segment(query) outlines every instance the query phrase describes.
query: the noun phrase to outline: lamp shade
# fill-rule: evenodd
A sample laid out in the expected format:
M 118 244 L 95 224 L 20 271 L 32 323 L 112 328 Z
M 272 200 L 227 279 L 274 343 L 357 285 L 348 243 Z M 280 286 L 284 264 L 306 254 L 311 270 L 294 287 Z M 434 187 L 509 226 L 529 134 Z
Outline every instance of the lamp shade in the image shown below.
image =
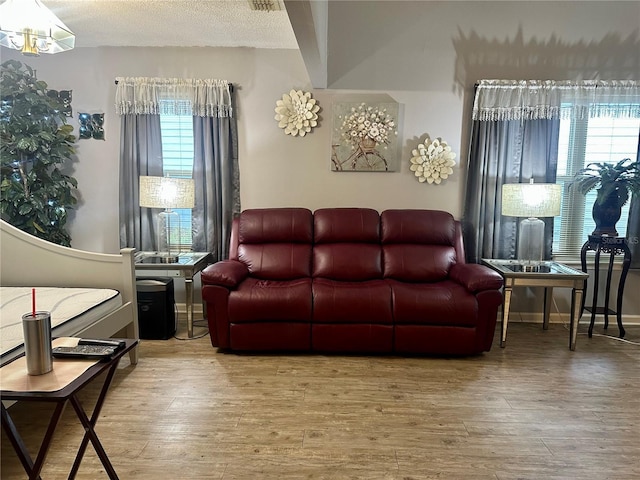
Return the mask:
M 140 189 L 140 198 L 139 203 L 141 207 L 170 209 L 193 208 L 195 203 L 194 182 L 192 179 L 188 179 L 148 176 L 141 176 L 139 185 Z
M 6 0 L 0 7 L 0 45 L 21 51 L 25 55 L 37 56 L 41 53 L 53 54 L 73 49 L 75 44 L 75 36 L 71 30 L 46 7 L 38 0 Z
M 560 215 L 562 189 L 561 185 L 542 183 L 537 184 L 531 183 L 518 183 L 516 184 L 504 184 L 502 187 L 502 215 L 506 216 L 521 217 L 551 217 Z

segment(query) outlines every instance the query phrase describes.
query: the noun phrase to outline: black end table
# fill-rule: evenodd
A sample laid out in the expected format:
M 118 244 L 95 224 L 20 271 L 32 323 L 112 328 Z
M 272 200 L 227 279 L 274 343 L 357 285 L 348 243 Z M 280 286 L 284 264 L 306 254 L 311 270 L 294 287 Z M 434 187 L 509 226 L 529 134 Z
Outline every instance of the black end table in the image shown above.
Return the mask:
M 604 314 L 604 329 L 608 329 L 609 314 L 616 314 L 620 338 L 624 338 L 626 332 L 622 323 L 622 306 L 624 287 L 632 259 L 626 238 L 594 235 L 590 235 L 581 250 L 581 266 L 583 272 L 587 273 L 587 251 L 595 251 L 592 307 L 584 308 L 584 298 L 580 309 L 590 311 L 591 317 L 588 336 L 592 337 L 596 314 Z M 623 255 L 622 269 L 618 285 L 616 311 L 609 309 L 609 301 L 614 260 L 616 255 Z M 603 252 L 609 255 L 604 305 L 603 307 L 598 307 L 598 293 L 600 266 L 600 257 Z M 585 280 L 585 292 L 588 284 Z

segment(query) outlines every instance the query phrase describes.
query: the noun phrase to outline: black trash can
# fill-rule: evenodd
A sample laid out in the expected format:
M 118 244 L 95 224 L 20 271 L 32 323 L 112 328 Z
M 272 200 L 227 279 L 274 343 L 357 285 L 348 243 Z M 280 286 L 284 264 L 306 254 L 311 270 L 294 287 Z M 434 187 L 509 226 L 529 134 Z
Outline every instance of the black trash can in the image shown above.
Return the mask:
M 170 338 L 176 333 L 176 323 L 174 290 L 173 279 L 168 277 L 137 277 L 136 282 L 138 309 L 139 335 L 141 339 L 145 339 L 156 340 L 161 339 L 165 340 Z

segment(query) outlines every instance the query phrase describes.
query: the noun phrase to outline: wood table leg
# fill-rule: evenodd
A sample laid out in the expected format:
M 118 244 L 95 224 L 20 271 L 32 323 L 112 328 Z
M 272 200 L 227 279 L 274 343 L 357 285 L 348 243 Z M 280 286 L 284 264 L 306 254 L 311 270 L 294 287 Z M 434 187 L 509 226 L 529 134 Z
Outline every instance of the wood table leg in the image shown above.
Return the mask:
M 553 297 L 553 287 L 544 287 L 544 301 L 543 326 L 543 330 L 548 330 L 550 318 L 551 306 L 552 301 Z
M 582 306 L 584 291 L 581 289 L 574 288 L 572 292 L 571 312 L 570 333 L 569 349 L 573 352 L 576 348 L 578 325 L 579 327 L 579 320 L 581 316 L 582 312 Z
M 85 434 L 83 438 L 70 473 L 68 478 L 71 480 L 75 478 L 89 441 L 91 442 L 107 473 L 111 480 L 118 480 L 118 477 L 104 449 L 95 432 L 94 428 L 101 411 L 105 398 L 117 369 L 118 362 L 115 362 L 110 368 L 105 379 L 90 419 L 89 419 L 76 396 L 74 395 L 69 399 L 77 415 L 85 430 Z
M 41 480 L 40 473 L 42 469 L 52 441 L 55 430 L 64 410 L 66 405 L 66 401 L 58 402 L 50 420 L 38 453 L 35 463 L 33 461 L 19 433 L 4 404 L 1 405 L 2 421 L 2 425 L 28 476 L 29 480 Z
M 512 292 L 512 288 L 508 287 L 504 287 L 504 299 L 502 311 L 502 320 L 501 324 L 502 328 L 501 336 L 500 347 L 504 348 L 506 344 L 507 331 L 508 325 L 508 319 Z

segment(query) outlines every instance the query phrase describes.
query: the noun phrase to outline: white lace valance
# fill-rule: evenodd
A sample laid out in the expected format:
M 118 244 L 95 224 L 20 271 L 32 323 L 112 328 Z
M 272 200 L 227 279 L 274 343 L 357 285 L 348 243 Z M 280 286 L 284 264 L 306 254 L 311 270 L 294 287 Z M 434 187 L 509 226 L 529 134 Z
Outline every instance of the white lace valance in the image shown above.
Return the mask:
M 116 77 L 116 110 L 118 114 L 147 114 L 190 115 L 204 117 L 232 117 L 233 113 L 231 92 L 233 87 L 228 81 L 215 79 L 187 79 L 132 77 Z
M 629 117 L 640 118 L 640 82 L 628 80 L 618 81 L 553 81 L 525 80 L 521 81 L 503 80 L 481 80 L 477 87 L 473 109 L 473 120 L 487 121 L 533 119 L 576 118 L 610 117 L 619 118 Z

